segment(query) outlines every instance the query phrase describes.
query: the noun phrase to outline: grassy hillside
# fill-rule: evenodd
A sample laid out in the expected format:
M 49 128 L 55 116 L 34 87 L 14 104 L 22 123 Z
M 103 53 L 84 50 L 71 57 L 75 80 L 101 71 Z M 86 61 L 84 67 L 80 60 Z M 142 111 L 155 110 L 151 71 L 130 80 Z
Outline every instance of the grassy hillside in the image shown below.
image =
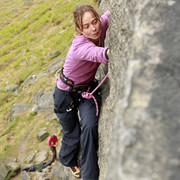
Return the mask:
M 65 57 L 73 38 L 75 34 L 72 13 L 73 10 L 77 4 L 83 4 L 87 3 L 96 7 L 96 4 L 94 0 L 40 0 L 37 1 L 33 0 L 18 0 L 14 1 L 10 0 L 0 0 L 0 82 L 0 139 L 1 143 L 0 150 L 0 160 L 1 160 L 7 157 L 17 157 L 19 149 L 28 132 L 30 134 L 27 139 L 29 151 L 43 148 L 46 144 L 39 143 L 36 139 L 37 131 L 42 127 L 47 126 L 47 131 L 59 133 L 59 123 L 45 120 L 45 117 L 49 115 L 45 113 L 39 113 L 35 116 L 34 116 L 28 112 L 22 114 L 16 117 L 12 122 L 8 123 L 7 121 L 14 103 L 18 104 L 32 104 L 32 101 L 36 93 L 41 87 L 46 91 L 54 90 L 55 82 L 54 74 L 50 74 L 42 78 L 35 84 L 30 84 L 22 91 L 17 93 L 11 92 L 6 93 L 5 88 L 14 85 L 18 85 L 20 89 L 22 84 L 29 76 L 34 74 L 37 75 L 44 71 L 55 61 L 60 58 Z M 54 56 L 49 55 L 56 50 L 60 51 Z M 52 123 L 52 127 L 48 125 Z

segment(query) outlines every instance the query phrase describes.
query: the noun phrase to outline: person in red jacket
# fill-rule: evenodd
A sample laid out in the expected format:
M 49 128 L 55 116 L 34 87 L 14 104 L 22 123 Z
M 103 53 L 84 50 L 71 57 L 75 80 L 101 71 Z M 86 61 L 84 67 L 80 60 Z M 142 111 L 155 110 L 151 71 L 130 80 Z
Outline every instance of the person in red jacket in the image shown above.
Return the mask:
M 53 158 L 54 160 L 57 159 L 56 146 L 58 142 L 58 139 L 56 135 L 55 134 L 51 135 L 48 139 L 48 144 L 50 148 L 50 150 L 51 150 L 53 154 Z

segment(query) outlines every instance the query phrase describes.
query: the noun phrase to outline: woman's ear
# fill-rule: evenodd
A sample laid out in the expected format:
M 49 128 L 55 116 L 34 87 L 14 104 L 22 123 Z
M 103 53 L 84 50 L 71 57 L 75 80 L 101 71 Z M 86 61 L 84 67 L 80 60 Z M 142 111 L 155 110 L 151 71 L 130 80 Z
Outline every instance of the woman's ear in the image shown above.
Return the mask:
M 76 30 L 78 34 L 81 34 L 81 30 L 77 27 L 76 26 Z
M 82 30 L 80 30 L 77 26 L 76 28 L 76 32 L 81 35 L 82 34 Z

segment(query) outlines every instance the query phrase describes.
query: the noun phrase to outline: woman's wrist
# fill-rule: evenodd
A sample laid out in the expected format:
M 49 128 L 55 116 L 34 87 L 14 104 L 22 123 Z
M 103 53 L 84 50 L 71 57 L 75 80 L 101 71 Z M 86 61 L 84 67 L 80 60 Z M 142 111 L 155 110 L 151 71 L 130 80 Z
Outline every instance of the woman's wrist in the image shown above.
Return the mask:
M 107 55 L 109 58 L 109 47 L 107 50 Z
M 105 55 L 108 60 L 109 60 L 109 48 L 107 48 L 105 52 Z

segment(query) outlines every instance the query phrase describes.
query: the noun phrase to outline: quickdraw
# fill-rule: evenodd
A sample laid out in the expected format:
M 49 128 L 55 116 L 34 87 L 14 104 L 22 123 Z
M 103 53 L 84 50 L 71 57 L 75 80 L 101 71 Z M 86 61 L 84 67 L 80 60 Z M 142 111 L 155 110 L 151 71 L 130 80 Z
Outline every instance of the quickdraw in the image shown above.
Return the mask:
M 88 92 L 83 92 L 82 95 L 83 98 L 89 99 L 93 98 L 94 101 L 96 106 L 96 116 L 98 116 L 99 112 L 98 104 L 96 99 L 93 95 L 93 94 L 102 84 L 106 79 L 108 76 L 108 74 L 106 74 L 106 75 L 99 85 L 90 93 L 89 94 L 90 86 L 87 91 Z

